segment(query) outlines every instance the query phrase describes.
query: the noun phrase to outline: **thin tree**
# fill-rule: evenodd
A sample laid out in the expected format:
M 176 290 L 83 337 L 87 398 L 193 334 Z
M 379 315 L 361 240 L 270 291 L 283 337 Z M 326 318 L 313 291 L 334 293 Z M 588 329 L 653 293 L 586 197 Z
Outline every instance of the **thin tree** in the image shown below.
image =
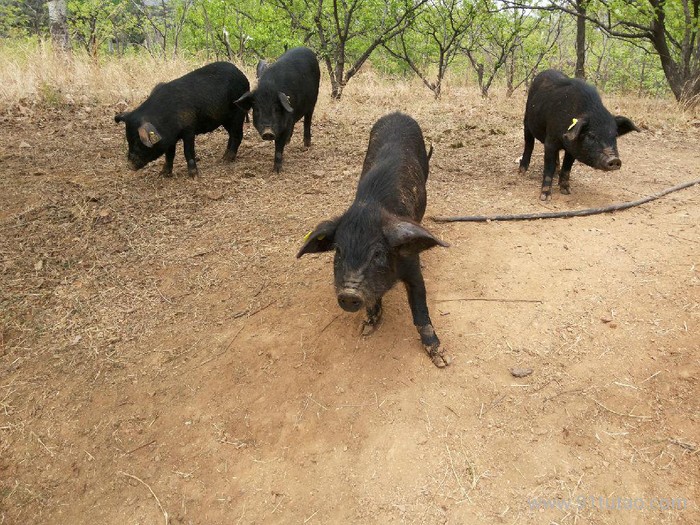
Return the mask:
M 434 0 L 424 9 L 410 29 L 400 32 L 391 43 L 384 43 L 383 47 L 394 57 L 406 63 L 411 69 L 433 93 L 436 98 L 440 98 L 442 83 L 447 71 L 459 52 L 463 38 L 470 29 L 475 19 L 476 8 L 474 4 L 466 3 L 461 0 Z M 416 50 L 412 44 L 406 42 L 411 36 L 410 32 L 427 43 Z M 426 62 L 431 63 L 436 61 L 437 69 L 435 80 L 429 78 Z M 423 52 L 422 60 L 416 57 Z
M 55 49 L 66 52 L 70 50 L 70 43 L 67 20 L 67 9 L 66 0 L 50 0 L 47 2 L 49 17 L 49 21 L 51 38 L 54 45 Z
M 482 97 L 488 97 L 489 91 L 497 75 L 505 65 L 508 58 L 523 40 L 539 29 L 542 19 L 530 17 L 526 11 L 514 9 L 508 14 L 493 4 L 490 9 L 482 14 L 475 26 L 475 31 L 471 32 L 463 44 L 462 49 L 476 73 Z
M 576 54 L 575 77 L 578 78 L 585 79 L 586 77 L 585 69 L 586 57 L 586 19 L 585 19 L 588 0 L 575 0 L 574 6 L 577 14 L 576 17 Z
M 413 21 L 427 0 L 395 0 L 391 1 L 365 0 L 303 0 L 299 3 L 292 0 L 273 0 L 274 3 L 288 14 L 293 30 L 302 33 L 304 42 L 313 42 L 328 72 L 331 83 L 331 97 L 336 100 L 341 98 L 343 90 L 348 82 L 354 77 L 370 56 L 374 50 L 405 30 Z

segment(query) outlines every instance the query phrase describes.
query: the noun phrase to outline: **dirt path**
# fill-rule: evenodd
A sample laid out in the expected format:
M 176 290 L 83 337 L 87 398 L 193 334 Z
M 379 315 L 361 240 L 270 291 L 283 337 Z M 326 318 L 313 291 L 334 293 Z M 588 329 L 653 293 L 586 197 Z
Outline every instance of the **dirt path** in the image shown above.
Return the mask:
M 303 152 L 299 128 L 286 152 L 286 172 L 271 175 L 272 151 L 247 128 L 240 158 L 232 168 L 217 161 L 226 141 L 222 132 L 198 140 L 200 180 L 188 180 L 180 150 L 174 179 L 159 179 L 160 161 L 136 175 L 125 170 L 122 129 L 110 122 L 111 108 L 36 109 L 3 117 L 0 151 L 0 231 L 2 322 L 0 353 L 0 523 L 220 524 L 243 523 L 700 523 L 700 391 L 700 190 L 696 187 L 624 213 L 580 219 L 519 223 L 425 224 L 453 246 L 429 252 L 422 258 L 435 330 L 456 359 L 452 367 L 439 371 L 422 352 L 402 289 L 387 294 L 383 326 L 369 339 L 358 335 L 362 317 L 341 312 L 332 293 L 332 260 L 327 254 L 294 259 L 304 233 L 324 219 L 344 210 L 352 198 L 371 123 L 391 108 L 407 110 L 418 119 L 436 150 L 430 170 L 428 215 L 543 211 L 538 198 L 543 149 L 538 144 L 529 176 L 517 176 L 516 158 L 521 154 L 520 99 L 499 104 L 447 102 L 434 106 L 386 94 L 369 105 L 358 98 L 339 106 L 323 100 L 317 114 L 313 148 Z M 632 199 L 699 176 L 700 129 L 647 129 L 620 139 L 623 169 L 613 176 L 576 165 L 572 173 L 572 196 L 555 195 L 547 209 L 583 208 Z M 571 501 L 570 508 L 532 508 L 539 499 Z M 533 368 L 525 379 L 510 376 L 511 367 Z M 659 509 L 671 498 L 685 501 L 685 508 Z

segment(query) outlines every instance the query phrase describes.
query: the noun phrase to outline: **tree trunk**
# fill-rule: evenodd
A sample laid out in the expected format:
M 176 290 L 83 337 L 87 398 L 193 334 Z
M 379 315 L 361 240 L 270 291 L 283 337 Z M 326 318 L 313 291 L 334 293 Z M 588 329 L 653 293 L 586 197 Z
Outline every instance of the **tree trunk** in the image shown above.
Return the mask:
M 227 56 L 229 61 L 233 61 L 233 55 L 230 43 L 229 37 L 229 33 L 225 25 L 222 29 L 222 32 L 223 40 L 226 50 Z
M 657 16 L 651 24 L 652 43 L 659 57 L 667 81 L 677 101 L 692 106 L 700 105 L 700 67 L 688 64 L 680 65 L 672 57 L 666 37 L 665 14 L 661 6 L 657 6 L 656 12 Z
M 578 78 L 585 79 L 586 37 L 586 21 L 584 17 L 586 14 L 586 6 L 587 0 L 576 0 L 576 10 L 578 14 L 576 22 L 576 56 L 575 77 Z
M 66 52 L 70 50 L 70 44 L 67 23 L 67 15 L 66 0 L 50 0 L 47 2 L 49 17 L 51 38 L 56 50 L 60 50 Z
M 337 80 L 336 75 L 332 74 L 330 75 L 331 85 L 331 98 L 334 100 L 340 100 L 342 96 L 343 87 L 342 83 Z

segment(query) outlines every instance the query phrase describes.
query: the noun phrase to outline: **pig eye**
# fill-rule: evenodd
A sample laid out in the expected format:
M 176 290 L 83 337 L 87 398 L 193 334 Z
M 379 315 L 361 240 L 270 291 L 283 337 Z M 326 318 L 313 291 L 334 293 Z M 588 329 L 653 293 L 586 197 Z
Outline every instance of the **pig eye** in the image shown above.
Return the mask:
M 372 253 L 372 259 L 377 261 L 381 263 L 382 262 L 384 261 L 385 257 L 385 251 L 381 248 L 375 248 L 373 252 Z

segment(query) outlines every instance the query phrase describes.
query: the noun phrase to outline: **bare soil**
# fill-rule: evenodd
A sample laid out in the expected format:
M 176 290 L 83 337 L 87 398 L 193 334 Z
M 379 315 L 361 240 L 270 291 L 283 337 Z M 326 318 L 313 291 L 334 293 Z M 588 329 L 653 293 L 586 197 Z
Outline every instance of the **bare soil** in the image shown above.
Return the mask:
M 529 174 L 517 175 L 524 97 L 483 101 L 448 93 L 440 104 L 409 92 L 388 93 L 372 98 L 349 91 L 341 104 L 320 98 L 311 149 L 303 149 L 300 123 L 285 153 L 285 172 L 272 174 L 273 151 L 248 124 L 238 160 L 233 165 L 220 162 L 227 137 L 222 130 L 197 139 L 200 178 L 189 180 L 180 147 L 173 178 L 160 178 L 161 159 L 136 174 L 126 169 L 124 131 L 110 119 L 121 106 L 19 106 L 2 116 L 0 150 L 0 524 L 469 523 L 700 523 L 700 186 L 618 214 L 577 219 L 512 223 L 436 224 L 428 216 L 580 209 L 638 198 L 700 175 L 700 129 L 692 123 L 664 126 L 623 106 L 622 111 L 646 129 L 619 139 L 623 170 L 609 174 L 574 165 L 571 195 L 539 203 L 543 148 L 537 144 Z M 362 316 L 339 310 L 332 289 L 332 255 L 294 258 L 304 234 L 319 222 L 345 210 L 353 196 L 372 123 L 393 108 L 415 115 L 433 147 L 426 226 L 452 246 L 422 256 L 433 325 L 455 362 L 441 371 L 424 354 L 401 287 L 386 295 L 384 323 L 372 337 L 359 336 Z M 571 500 L 570 508 L 531 508 L 534 498 Z M 685 508 L 651 508 L 653 498 L 685 500 Z M 531 376 L 513 377 L 511 368 L 532 368 Z M 628 497 L 647 507 L 629 509 Z

